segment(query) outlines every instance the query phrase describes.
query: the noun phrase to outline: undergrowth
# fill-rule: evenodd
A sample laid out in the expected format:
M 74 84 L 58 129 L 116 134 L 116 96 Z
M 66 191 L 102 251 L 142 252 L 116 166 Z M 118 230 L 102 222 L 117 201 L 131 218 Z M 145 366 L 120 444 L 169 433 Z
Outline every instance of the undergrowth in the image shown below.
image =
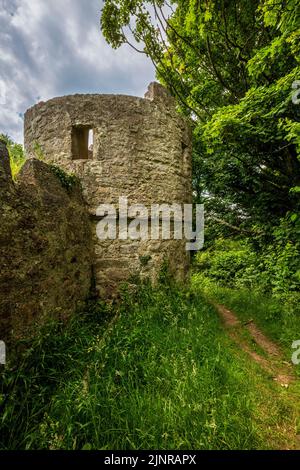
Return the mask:
M 208 249 L 197 254 L 194 261 L 194 273 L 192 277 L 193 290 L 202 291 L 206 298 L 222 303 L 235 311 L 244 322 L 252 319 L 273 339 L 283 346 L 289 361 L 291 356 L 291 346 L 293 342 L 300 339 L 300 319 L 299 262 L 298 244 L 291 245 L 291 242 L 275 245 L 271 251 L 262 253 L 256 252 L 247 240 L 229 240 L 219 239 Z

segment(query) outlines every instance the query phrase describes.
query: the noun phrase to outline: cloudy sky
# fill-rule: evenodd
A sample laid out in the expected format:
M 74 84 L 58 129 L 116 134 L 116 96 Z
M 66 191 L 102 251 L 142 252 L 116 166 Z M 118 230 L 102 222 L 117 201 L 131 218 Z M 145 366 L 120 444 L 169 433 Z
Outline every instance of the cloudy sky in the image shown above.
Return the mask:
M 136 53 L 127 46 L 115 51 L 107 44 L 101 34 L 99 22 L 103 0 L 0 0 L 0 133 L 6 133 L 19 142 L 23 143 L 23 115 L 27 108 L 39 101 L 62 95 L 76 93 L 119 93 L 143 96 L 149 82 L 153 80 L 155 75 L 151 62 L 141 54 Z

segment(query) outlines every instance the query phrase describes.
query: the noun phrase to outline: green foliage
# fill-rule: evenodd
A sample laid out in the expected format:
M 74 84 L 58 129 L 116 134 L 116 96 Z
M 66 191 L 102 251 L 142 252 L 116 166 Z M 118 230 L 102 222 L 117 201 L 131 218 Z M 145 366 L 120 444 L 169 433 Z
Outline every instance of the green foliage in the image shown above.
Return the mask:
M 61 184 L 66 190 L 70 192 L 74 187 L 80 184 L 80 182 L 77 176 L 73 174 L 69 174 L 65 172 L 62 168 L 58 166 L 53 164 L 49 164 L 48 166 L 55 176 L 60 180 Z
M 230 240 L 218 239 L 205 251 L 197 254 L 195 261 L 195 272 L 192 279 L 192 288 L 202 291 L 207 296 L 231 308 L 246 321 L 252 318 L 264 329 L 266 333 L 285 346 L 289 356 L 292 342 L 296 339 L 295 332 L 299 331 L 300 323 L 300 222 L 296 214 L 288 214 L 286 218 L 282 219 L 279 226 L 274 228 L 268 242 L 265 235 L 250 240 L 245 238 Z
M 73 187 L 79 184 L 80 186 L 80 182 L 78 178 L 73 174 L 69 174 L 60 167 L 54 164 L 48 164 L 49 169 L 50 169 L 55 176 L 60 180 L 61 184 L 68 192 L 72 191 Z M 35 158 L 36 158 L 42 161 L 45 161 L 43 150 L 41 146 L 38 142 L 34 142 L 34 150 Z
M 6 135 L 0 134 L 0 138 L 6 145 L 8 149 L 10 157 L 10 162 L 13 179 L 15 179 L 17 175 L 21 169 L 26 160 L 23 147 L 22 145 L 16 143 Z M 66 173 L 63 169 L 58 166 L 54 164 L 48 164 L 50 169 L 60 181 L 62 185 L 67 191 L 71 191 L 74 186 L 80 184 L 79 179 L 75 175 Z M 40 160 L 44 162 L 44 155 L 41 147 L 36 141 L 34 145 L 34 149 L 35 157 Z
M 189 118 L 194 131 L 193 178 L 195 200 L 206 205 L 206 251 L 197 255 L 197 283 L 209 288 L 213 285 L 243 289 L 248 288 L 282 298 L 288 310 L 299 296 L 300 254 L 299 212 L 300 208 L 300 107 L 292 102 L 293 83 L 300 79 L 300 5 L 298 0 L 209 0 L 202 2 L 191 0 L 157 1 L 150 2 L 155 14 L 150 16 L 150 3 L 142 0 L 106 0 L 100 25 L 107 41 L 115 47 L 128 43 L 141 48 L 155 64 L 158 78 L 177 99 L 180 111 Z
M 286 347 L 287 354 L 299 328 L 300 248 L 300 107 L 292 103 L 292 83 L 300 77 L 300 6 L 298 0 L 209 0 L 201 2 L 195 0 L 153 1 L 154 16 L 150 14 L 149 3 L 143 0 L 106 0 L 101 17 L 102 32 L 114 48 L 126 43 L 142 48 L 156 66 L 158 79 L 177 97 L 180 112 L 189 118 L 194 131 L 193 180 L 196 202 L 205 202 L 207 217 L 206 250 L 196 255 L 191 292 L 174 286 L 166 264 L 160 276 L 158 289 L 139 283 L 134 293 L 124 285 L 121 305 L 90 303 L 85 312 L 75 315 L 67 326 L 55 323 L 46 326 L 40 335 L 25 345 L 20 344 L 18 353 L 3 371 L 1 385 L 1 419 L 2 449 L 248 449 L 276 446 L 276 434 L 267 440 L 265 434 L 269 428 L 291 418 L 279 400 L 268 399 L 273 390 L 244 355 L 237 354 L 220 325 L 213 307 L 203 299 L 202 294 L 234 309 L 245 322 L 252 318 L 274 338 Z M 75 177 L 67 175 L 58 167 L 51 165 L 52 170 L 69 191 L 75 183 Z M 19 162 L 20 148 L 14 147 L 12 160 Z M 34 149 L 38 157 L 44 158 L 38 143 Z M 145 267 L 149 257 L 142 257 L 139 262 Z
M 60 382 L 76 379 L 83 364 L 86 364 L 92 331 L 93 331 L 95 341 L 107 326 L 107 319 L 111 314 L 110 306 L 98 303 L 87 303 L 87 309 L 79 314 L 75 314 L 67 326 L 60 322 L 52 321 L 42 327 L 34 338 L 18 342 L 15 347 L 14 356 L 10 351 L 10 361 L 1 372 L 1 381 L 0 404 L 3 411 L 0 423 L 2 439 L 0 448 L 25 447 L 24 442 L 29 443 L 29 448 L 34 437 L 33 429 L 39 422 L 48 406 L 52 395 Z M 14 422 L 13 427 L 9 424 Z
M 231 309 L 237 314 L 241 321 L 246 323 L 253 320 L 266 335 L 278 343 L 283 349 L 285 353 L 286 361 L 290 363 L 291 355 L 291 346 L 294 341 L 299 338 L 300 324 L 300 310 L 299 306 L 300 296 L 297 295 L 285 297 L 284 295 L 277 297 L 251 289 L 251 290 L 243 288 L 237 289 L 231 289 L 227 287 L 221 287 L 213 283 L 204 287 L 199 278 L 195 275 L 193 279 L 193 289 L 205 289 L 206 295 L 211 297 L 216 301 Z M 300 374 L 300 369 L 295 367 L 295 372 Z
M 275 228 L 269 236 L 269 243 L 265 239 L 265 235 L 251 239 L 243 238 L 227 240 L 218 238 L 206 251 L 198 253 L 195 260 L 195 268 L 202 276 L 206 276 L 221 286 L 235 288 L 249 288 L 263 292 L 268 292 L 279 297 L 283 296 L 292 298 L 300 293 L 300 222 L 298 218 L 292 221 L 289 216 L 281 220 L 280 226 Z
M 21 169 L 25 161 L 25 158 L 23 146 L 20 144 L 15 143 L 9 136 L 2 134 L 0 134 L 0 140 L 2 140 L 6 145 L 9 153 L 11 170 L 13 179 L 15 179 L 17 175 Z
M 265 431 L 274 419 L 280 422 L 282 407 L 280 401 L 271 401 L 269 408 L 273 411 L 267 415 L 260 410 L 268 401 L 272 389 L 264 388 L 263 379 L 245 357 L 236 355 L 222 328 L 212 306 L 206 304 L 201 295 L 177 289 L 174 285 L 162 283 L 157 290 L 143 284 L 134 295 L 124 294 L 123 302 L 117 308 L 111 305 L 90 303 L 86 312 L 75 316 L 67 326 L 55 324 L 45 326 L 42 334 L 28 343 L 29 348 L 9 363 L 2 375 L 1 447 L 8 449 L 233 449 L 267 448 L 274 446 L 277 436 L 272 434 L 272 444 L 266 440 Z
M 37 158 L 39 160 L 44 161 L 44 154 L 41 146 L 36 140 L 33 145 L 33 147 L 35 158 Z

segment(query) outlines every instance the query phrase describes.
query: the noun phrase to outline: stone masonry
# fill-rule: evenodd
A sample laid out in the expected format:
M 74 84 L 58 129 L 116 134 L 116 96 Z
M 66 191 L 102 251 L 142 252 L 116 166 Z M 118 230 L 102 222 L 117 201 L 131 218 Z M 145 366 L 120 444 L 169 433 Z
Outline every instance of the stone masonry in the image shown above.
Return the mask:
M 25 116 L 25 149 L 28 156 L 32 157 L 42 154 L 46 162 L 56 163 L 68 172 L 75 173 L 81 180 L 85 199 L 88 205 L 91 220 L 94 226 L 94 268 L 97 289 L 100 295 L 109 295 L 115 291 L 120 282 L 129 280 L 133 275 L 148 276 L 154 281 L 164 260 L 168 260 L 172 270 L 178 279 L 184 279 L 190 258 L 185 249 L 185 240 L 151 240 L 145 241 L 133 240 L 99 240 L 96 235 L 96 226 L 98 222 L 96 215 L 97 207 L 103 203 L 111 203 L 117 205 L 120 196 L 127 196 L 129 204 L 145 204 L 149 209 L 152 204 L 190 203 L 192 198 L 191 183 L 191 134 L 187 123 L 176 111 L 175 102 L 165 89 L 157 83 L 151 83 L 144 99 L 130 96 L 116 95 L 75 95 L 51 99 L 47 102 L 42 102 L 28 110 Z M 93 133 L 93 142 L 88 140 Z

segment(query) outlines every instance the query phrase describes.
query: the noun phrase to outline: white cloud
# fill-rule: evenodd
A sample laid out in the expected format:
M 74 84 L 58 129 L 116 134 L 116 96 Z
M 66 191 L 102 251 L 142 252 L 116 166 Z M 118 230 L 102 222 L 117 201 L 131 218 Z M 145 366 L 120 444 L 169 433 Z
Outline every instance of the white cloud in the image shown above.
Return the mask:
M 84 93 L 121 93 L 141 96 L 146 90 L 147 85 L 154 77 L 153 67 L 148 59 L 125 46 L 115 52 L 106 42 L 100 33 L 100 20 L 102 0 L 36 0 L 0 0 L 0 132 L 7 133 L 15 139 L 21 142 L 23 125 L 22 116 L 26 109 L 38 101 L 61 95 L 79 92 Z

